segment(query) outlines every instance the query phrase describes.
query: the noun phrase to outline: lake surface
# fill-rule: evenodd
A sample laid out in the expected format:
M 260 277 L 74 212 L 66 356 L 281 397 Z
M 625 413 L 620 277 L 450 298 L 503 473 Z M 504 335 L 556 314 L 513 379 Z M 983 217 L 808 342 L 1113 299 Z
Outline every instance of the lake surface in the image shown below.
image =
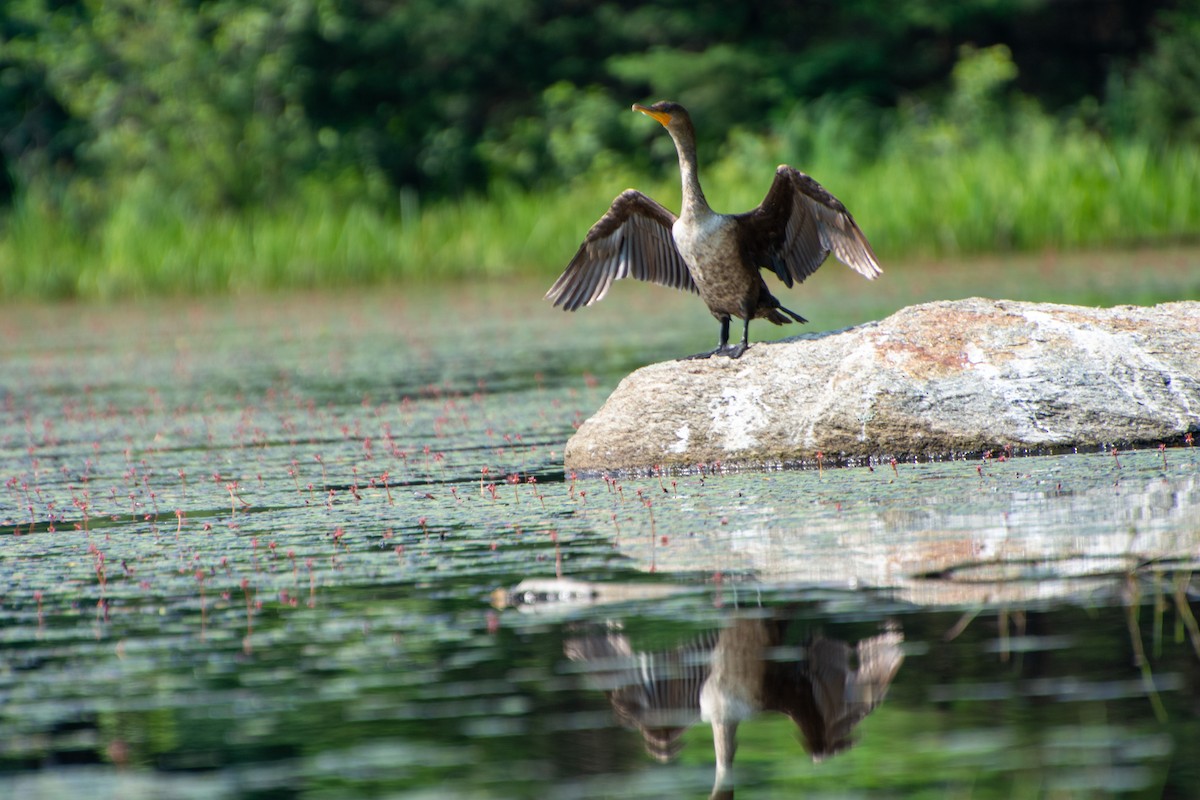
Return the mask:
M 6 309 L 0 328 L 0 798 L 708 797 L 719 763 L 708 715 L 733 720 L 739 702 L 776 709 L 741 722 L 733 767 L 739 797 L 1200 797 L 1200 581 L 1200 448 L 1065 454 L 801 471 L 587 478 L 562 474 L 564 442 L 631 368 L 712 347 L 717 325 L 691 297 L 619 285 L 606 305 L 569 316 L 545 306 L 535 287 L 395 290 L 331 297 L 299 296 L 104 307 L 47 306 Z M 954 296 L 936 272 L 882 291 L 823 273 L 796 307 L 820 329 L 855 323 L 928 296 Z M 1187 255 L 1142 287 L 1195 282 Z M 1035 261 L 1023 275 L 1057 269 Z

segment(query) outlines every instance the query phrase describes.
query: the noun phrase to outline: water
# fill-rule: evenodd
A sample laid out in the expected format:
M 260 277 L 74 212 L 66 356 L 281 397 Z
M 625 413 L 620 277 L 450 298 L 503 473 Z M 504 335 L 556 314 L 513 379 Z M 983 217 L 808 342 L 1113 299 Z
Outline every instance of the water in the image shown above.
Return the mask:
M 699 711 L 700 688 L 711 673 L 731 709 L 739 698 L 790 712 L 758 714 L 740 723 L 734 771 L 741 796 L 1200 796 L 1200 635 L 1195 622 L 1200 562 L 1200 452 L 1190 448 L 890 465 L 825 471 L 668 475 L 610 481 L 563 476 L 560 450 L 573 429 L 632 367 L 709 347 L 716 327 L 683 296 L 629 291 L 613 306 L 569 316 L 539 304 L 537 289 L 420 292 L 148 305 L 129 308 L 11 308 L 0 323 L 0 537 L 0 797 L 707 797 L 716 773 L 713 731 Z M 851 308 L 828 327 L 869 316 Z

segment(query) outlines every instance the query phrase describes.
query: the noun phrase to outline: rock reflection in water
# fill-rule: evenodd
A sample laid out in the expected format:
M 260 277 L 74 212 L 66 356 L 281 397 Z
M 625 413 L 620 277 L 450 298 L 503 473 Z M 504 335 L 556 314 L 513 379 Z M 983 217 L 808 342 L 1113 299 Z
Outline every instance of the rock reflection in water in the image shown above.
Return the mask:
M 831 514 L 798 505 L 808 517 L 791 516 L 764 490 L 760 496 L 747 492 L 746 502 L 759 502 L 763 519 L 744 525 L 718 525 L 688 533 L 687 547 L 664 547 L 652 537 L 624 537 L 619 540 L 620 552 L 644 573 L 744 575 L 768 584 L 817 585 L 846 588 L 871 587 L 890 590 L 895 598 L 922 607 L 966 605 L 1000 606 L 1071 597 L 1119 595 L 1128 574 L 1153 574 L 1162 569 L 1200 570 L 1200 478 L 1190 474 L 1170 477 L 1138 475 L 1128 462 L 1120 479 L 1098 475 L 1072 478 L 1082 488 L 1070 494 L 1047 488 L 1062 480 L 1062 466 L 1104 456 L 1026 459 L 1022 481 L 1036 488 L 1002 493 L 964 494 L 962 502 L 932 496 L 898 505 L 870 501 Z M 675 521 L 657 509 L 663 528 Z M 846 472 L 827 479 L 846 480 Z
M 659 761 L 669 761 L 679 753 L 682 733 L 701 720 L 712 725 L 716 764 L 713 797 L 733 797 L 733 770 L 737 725 L 761 712 L 786 714 L 799 728 L 805 748 L 818 761 L 852 747 L 854 727 L 881 703 L 903 660 L 903 635 L 897 622 L 887 621 L 879 634 L 851 643 L 815 634 L 797 616 L 784 610 L 765 614 L 732 613 L 726 626 L 673 648 L 653 652 L 637 651 L 618 622 L 610 621 L 605 629 L 568 639 L 563 647 L 567 658 L 582 665 L 590 685 L 606 692 L 618 723 L 642 734 L 647 751 Z

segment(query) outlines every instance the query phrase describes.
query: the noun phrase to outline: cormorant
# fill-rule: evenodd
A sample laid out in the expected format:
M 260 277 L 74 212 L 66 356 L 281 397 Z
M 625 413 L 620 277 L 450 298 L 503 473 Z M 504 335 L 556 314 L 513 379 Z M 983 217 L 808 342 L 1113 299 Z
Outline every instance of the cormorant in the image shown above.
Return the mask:
M 875 279 L 882 271 L 869 243 L 844 205 L 807 174 L 780 164 L 768 193 L 759 207 L 742 214 L 719 214 L 710 208 L 699 183 L 694 128 L 688 112 L 678 103 L 664 101 L 648 106 L 634 104 L 632 109 L 650 116 L 665 127 L 676 145 L 682 178 L 682 210 L 679 217 L 648 196 L 631 188 L 623 191 L 590 230 L 568 266 L 545 296 L 569 312 L 602 300 L 614 280 L 629 277 L 698 293 L 721 324 L 718 348 L 690 358 L 724 355 L 738 359 L 748 347 L 749 320 L 761 317 L 777 325 L 807 320 L 781 305 L 768 289 L 759 269 L 770 269 L 789 287 L 816 272 L 830 252 L 865 278 Z M 744 319 L 743 337 L 738 345 L 729 345 L 730 317 Z

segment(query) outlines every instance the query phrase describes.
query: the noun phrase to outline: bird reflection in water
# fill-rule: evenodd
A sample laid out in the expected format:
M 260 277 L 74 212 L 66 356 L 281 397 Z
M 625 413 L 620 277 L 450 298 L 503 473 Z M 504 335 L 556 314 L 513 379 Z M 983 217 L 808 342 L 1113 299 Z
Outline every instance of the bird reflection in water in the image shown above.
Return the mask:
M 566 657 L 585 666 L 590 684 L 606 692 L 619 723 L 642 733 L 648 753 L 662 762 L 677 756 L 685 729 L 701 720 L 711 724 L 717 765 L 712 798 L 733 797 L 733 765 L 738 724 L 761 712 L 780 712 L 790 717 L 800 730 L 804 746 L 816 762 L 852 747 L 854 727 L 879 705 L 903 661 L 903 635 L 898 625 L 889 621 L 878 634 L 852 644 L 816 634 L 792 646 L 801 623 L 789 617 L 735 616 L 728 626 L 670 650 L 655 652 L 638 652 L 616 624 L 601 633 L 569 639 L 564 646 Z

